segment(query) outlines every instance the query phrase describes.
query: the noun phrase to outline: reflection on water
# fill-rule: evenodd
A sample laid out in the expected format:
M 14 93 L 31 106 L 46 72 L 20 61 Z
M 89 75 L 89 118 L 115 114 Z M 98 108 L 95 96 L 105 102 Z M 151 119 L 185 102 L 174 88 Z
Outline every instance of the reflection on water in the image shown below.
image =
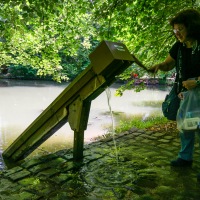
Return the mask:
M 27 127 L 35 119 L 39 116 L 42 112 L 63 90 L 68 84 L 60 84 L 52 82 L 42 81 L 26 81 L 4 80 L 0 80 L 0 96 L 1 94 L 0 103 L 0 151 L 5 150 Z M 116 88 L 120 86 L 115 84 L 110 87 L 111 95 L 110 103 L 114 112 L 121 112 L 127 114 L 142 114 L 146 116 L 150 113 L 156 111 L 161 112 L 159 107 L 145 106 L 140 102 L 155 101 L 162 101 L 166 94 L 165 89 L 150 88 L 138 93 L 134 92 L 133 90 L 125 91 L 122 97 L 118 97 L 114 96 Z M 85 142 L 90 142 L 91 138 L 94 137 L 105 134 L 107 130 L 105 128 L 107 124 L 111 124 L 111 119 L 110 115 L 104 113 L 109 113 L 109 109 L 106 92 L 104 92 L 94 100 L 92 102 L 88 124 L 87 130 L 85 132 Z M 65 148 L 72 147 L 73 143 L 73 132 L 68 123 L 58 131 L 34 152 L 35 154 L 47 151 L 52 152 Z

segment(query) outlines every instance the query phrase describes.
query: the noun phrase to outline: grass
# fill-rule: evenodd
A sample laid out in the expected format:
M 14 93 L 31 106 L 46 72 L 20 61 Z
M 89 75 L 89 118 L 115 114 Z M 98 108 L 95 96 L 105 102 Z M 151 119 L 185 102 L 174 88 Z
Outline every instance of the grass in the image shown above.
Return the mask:
M 178 133 L 176 126 L 176 122 L 174 121 L 170 121 L 163 117 L 161 113 L 154 113 L 150 115 L 147 118 L 143 119 L 145 117 L 142 115 L 136 115 L 128 116 L 124 114 L 116 115 L 114 115 L 115 119 L 117 118 L 118 123 L 117 124 L 115 127 L 114 133 L 117 134 L 127 131 L 134 127 L 135 127 L 139 129 L 145 129 L 150 131 L 163 132 L 167 133 L 169 135 L 177 135 Z M 93 141 L 97 141 L 103 139 L 113 136 L 113 131 L 111 125 L 109 127 L 105 127 L 107 131 L 104 135 L 98 136 L 93 138 Z
M 129 117 L 124 117 L 126 118 L 121 119 L 118 125 L 115 130 L 116 134 L 117 133 L 123 132 L 129 130 L 133 127 L 135 127 L 139 129 L 145 129 L 156 125 L 159 124 L 159 125 L 167 123 L 169 121 L 164 117 L 159 115 L 153 114 L 143 120 L 143 116 L 141 115 Z
M 149 106 L 152 107 L 161 107 L 161 105 L 163 101 L 143 101 L 139 102 L 134 102 L 133 105 L 136 106 L 149 107 Z

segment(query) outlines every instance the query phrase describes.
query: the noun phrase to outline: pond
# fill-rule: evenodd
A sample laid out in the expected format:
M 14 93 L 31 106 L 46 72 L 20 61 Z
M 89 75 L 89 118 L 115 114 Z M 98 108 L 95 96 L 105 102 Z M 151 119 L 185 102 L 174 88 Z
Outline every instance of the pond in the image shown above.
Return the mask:
M 0 80 L 0 96 L 1 94 L 0 103 L 0 152 L 4 151 L 45 109 L 67 86 L 67 83 L 61 84 L 49 81 Z M 120 87 L 120 84 L 116 83 L 111 85 L 108 91 L 111 95 L 110 102 L 112 111 L 119 114 L 134 115 L 141 114 L 145 117 L 154 112 L 162 113 L 161 112 L 160 104 L 156 106 L 146 102 L 161 102 L 164 98 L 167 92 L 167 88 L 165 87 L 152 86 L 138 93 L 133 90 L 125 91 L 122 97 L 115 96 L 115 92 L 118 87 Z M 87 129 L 85 132 L 84 142 L 88 143 L 92 141 L 92 138 L 106 134 L 111 124 L 112 120 L 109 112 L 108 99 L 107 94 L 105 91 L 92 101 Z M 71 148 L 73 144 L 73 132 L 68 123 L 67 123 L 30 155 L 36 155 L 45 152 L 54 152 L 64 148 Z

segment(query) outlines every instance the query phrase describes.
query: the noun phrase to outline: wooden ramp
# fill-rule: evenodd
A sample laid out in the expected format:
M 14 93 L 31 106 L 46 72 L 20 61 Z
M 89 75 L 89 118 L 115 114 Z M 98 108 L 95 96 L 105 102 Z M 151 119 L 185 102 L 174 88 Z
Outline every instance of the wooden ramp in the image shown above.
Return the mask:
M 17 162 L 23 159 L 36 149 L 40 145 L 66 123 L 69 122 L 71 128 L 74 132 L 74 138 L 73 157 L 75 161 L 81 160 L 83 158 L 84 132 L 87 128 L 88 119 L 90 110 L 91 101 L 97 97 L 101 93 L 110 85 L 115 81 L 115 77 L 121 73 L 135 61 L 124 44 L 107 41 L 102 41 L 99 45 L 89 56 L 91 63 L 88 67 L 67 86 L 63 91 L 24 131 L 3 153 L 4 160 L 13 162 Z

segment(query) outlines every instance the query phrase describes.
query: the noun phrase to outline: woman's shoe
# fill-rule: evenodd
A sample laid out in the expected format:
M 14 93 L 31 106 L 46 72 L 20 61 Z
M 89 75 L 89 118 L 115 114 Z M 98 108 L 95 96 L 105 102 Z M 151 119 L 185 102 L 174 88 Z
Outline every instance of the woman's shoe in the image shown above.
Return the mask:
M 184 167 L 191 166 L 193 161 L 191 159 L 190 161 L 184 160 L 180 158 L 177 159 L 172 161 L 171 162 L 171 166 L 178 167 Z

